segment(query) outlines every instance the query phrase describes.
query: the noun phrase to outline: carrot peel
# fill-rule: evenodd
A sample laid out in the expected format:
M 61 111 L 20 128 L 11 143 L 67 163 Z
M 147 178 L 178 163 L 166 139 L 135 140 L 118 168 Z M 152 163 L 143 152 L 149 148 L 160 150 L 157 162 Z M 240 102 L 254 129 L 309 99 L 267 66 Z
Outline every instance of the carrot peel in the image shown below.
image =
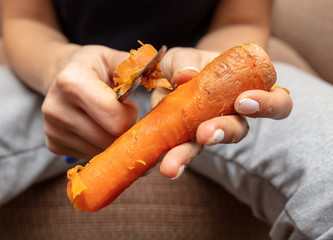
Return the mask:
M 132 49 L 130 52 L 130 56 L 122 62 L 118 66 L 115 71 L 113 80 L 116 86 L 113 89 L 114 91 L 119 93 L 119 95 L 123 95 L 131 86 L 136 77 L 138 76 L 145 67 L 153 58 L 157 54 L 157 50 L 153 46 L 149 44 L 144 44 L 140 42 L 141 46 L 138 50 Z M 172 90 L 172 86 L 167 79 L 163 77 L 163 74 L 158 63 L 154 70 L 148 74 L 143 76 L 142 75 L 141 84 L 145 86 L 148 91 L 154 88 L 159 87 L 163 87 Z
M 67 173 L 67 177 L 68 179 L 71 183 L 71 188 L 67 188 L 72 192 L 67 194 L 70 196 L 71 196 L 71 201 L 74 202 L 74 200 L 80 193 L 86 189 L 87 189 L 87 187 L 82 181 L 82 180 L 79 175 L 79 171 L 85 167 L 78 165 L 68 171 Z

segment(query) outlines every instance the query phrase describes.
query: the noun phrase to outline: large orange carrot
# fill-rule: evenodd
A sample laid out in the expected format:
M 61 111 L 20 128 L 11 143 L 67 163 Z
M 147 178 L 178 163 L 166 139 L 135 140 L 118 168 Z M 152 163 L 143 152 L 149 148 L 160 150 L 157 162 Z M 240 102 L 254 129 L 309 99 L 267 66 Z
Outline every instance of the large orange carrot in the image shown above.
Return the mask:
M 78 166 L 68 171 L 68 177 L 69 181 L 67 191 L 69 198 L 74 204 L 75 208 L 91 212 L 96 211 L 108 205 L 129 186 L 152 167 L 163 153 L 184 142 L 193 141 L 199 124 L 206 120 L 223 115 L 234 114 L 234 102 L 238 95 L 246 90 L 255 89 L 270 90 L 276 80 L 276 72 L 264 50 L 254 43 L 247 43 L 235 47 L 223 53 L 206 66 L 195 78 L 179 87 L 168 95 L 147 115 L 119 138 L 106 150 L 92 159 L 85 167 Z

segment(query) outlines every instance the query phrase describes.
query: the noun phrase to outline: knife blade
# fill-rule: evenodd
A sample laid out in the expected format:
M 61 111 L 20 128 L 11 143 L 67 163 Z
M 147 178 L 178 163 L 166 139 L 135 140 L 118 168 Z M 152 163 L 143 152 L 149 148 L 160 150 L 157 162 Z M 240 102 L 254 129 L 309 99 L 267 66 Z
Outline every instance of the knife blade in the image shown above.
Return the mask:
M 163 58 L 167 50 L 167 48 L 164 44 L 159 50 L 157 53 L 150 61 L 141 71 L 135 78 L 131 86 L 124 94 L 120 95 L 117 96 L 118 101 L 123 102 L 130 94 L 132 92 L 140 85 L 143 77 L 148 75 L 149 74 L 153 71 L 154 71 L 158 64 Z

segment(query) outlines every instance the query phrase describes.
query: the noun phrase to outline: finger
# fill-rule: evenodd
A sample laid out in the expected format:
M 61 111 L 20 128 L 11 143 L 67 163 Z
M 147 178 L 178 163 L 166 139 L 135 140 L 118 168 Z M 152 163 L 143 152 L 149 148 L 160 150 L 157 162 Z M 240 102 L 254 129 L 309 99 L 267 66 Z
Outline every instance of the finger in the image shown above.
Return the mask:
M 77 150 L 68 146 L 62 145 L 62 143 L 60 142 L 53 142 L 53 140 L 47 138 L 46 141 L 46 145 L 50 151 L 58 155 L 69 156 L 71 157 L 69 158 L 75 159 L 90 160 L 94 155 L 89 154 L 91 153 L 86 153 Z
M 193 68 L 192 69 L 196 70 L 200 68 L 201 66 L 201 62 L 200 64 L 201 59 L 200 55 L 197 52 L 190 48 L 171 48 L 166 54 L 160 64 L 160 66 L 166 78 L 171 79 L 172 79 L 179 70 L 183 69 L 189 66 Z
M 204 122 L 200 124 L 197 130 L 197 134 L 196 135 L 198 143 L 204 145 L 214 145 L 220 143 L 236 143 L 243 139 L 247 134 L 249 130 L 249 126 L 245 118 L 235 115 L 231 115 L 229 116 L 217 117 Z
M 173 48 L 168 51 L 162 61 L 160 66 L 166 78 L 170 80 L 174 88 L 190 80 L 199 73 L 199 71 L 205 67 L 209 62 L 220 54 L 217 52 L 208 51 L 200 50 L 192 48 L 183 48 L 177 47 L 179 48 Z
M 152 108 L 156 106 L 161 100 L 162 98 L 171 92 L 171 91 L 165 88 L 163 88 L 159 87 L 155 89 L 152 94 L 151 99 L 151 106 Z
M 99 148 L 92 144 L 86 141 L 80 137 L 70 132 L 66 131 L 62 129 L 54 128 L 54 126 L 50 124 L 45 124 L 44 129 L 47 136 L 46 139 L 46 145 L 49 150 L 55 154 L 71 156 L 72 157 L 84 159 L 89 159 L 101 152 L 103 149 Z
M 165 176 L 171 179 L 175 179 L 179 177 L 183 172 L 186 167 L 202 150 L 202 146 L 195 142 L 188 142 L 175 147 L 168 152 L 164 157 L 161 163 L 160 168 L 160 172 Z
M 114 49 L 109 49 L 109 51 L 106 51 L 104 55 L 104 60 L 107 65 L 109 69 L 109 74 L 113 75 L 116 69 L 119 65 L 122 62 L 129 57 L 130 53 L 128 52 L 119 51 Z M 109 76 L 107 76 L 106 80 L 109 80 L 107 79 L 111 77 Z
M 201 71 L 196 67 L 193 66 L 193 65 L 189 65 L 182 68 L 175 73 L 173 77 L 174 88 L 189 81 L 199 73 Z
M 108 132 L 98 124 L 88 115 L 80 109 L 70 104 L 64 99 L 58 99 L 54 97 L 47 97 L 44 102 L 42 109 L 44 115 L 45 123 L 45 130 L 48 130 L 49 126 L 53 126 L 52 127 L 53 132 L 61 137 L 61 131 L 65 131 L 70 132 L 77 135 L 99 148 L 104 149 L 108 147 L 116 138 Z
M 119 102 L 116 97 L 116 93 L 105 83 L 98 78 L 95 72 L 84 68 L 75 69 L 76 65 L 67 70 L 65 68 L 62 73 L 58 78 L 59 86 L 62 92 L 71 102 L 79 107 L 91 117 L 95 121 L 108 132 L 115 136 L 119 136 L 136 122 L 138 110 L 134 102 L 130 100 L 127 100 L 122 103 Z
M 172 82 L 174 84 L 173 85 L 174 90 L 177 86 L 182 84 L 190 80 L 194 77 L 199 73 L 199 70 L 193 67 L 188 66 L 184 68 L 179 70 L 175 75 Z M 163 88 L 159 87 L 154 90 L 152 95 L 151 98 L 151 107 L 155 107 L 160 101 L 163 97 L 170 93 L 171 91 L 165 88 Z
M 60 137 L 57 138 L 66 138 L 66 135 L 62 136 L 62 132 L 71 133 L 76 135 L 92 145 L 100 149 L 105 149 L 110 146 L 117 137 L 110 134 L 93 121 L 89 116 L 83 116 L 83 114 L 77 114 L 72 118 L 69 116 L 65 117 L 60 121 L 56 121 L 48 116 L 45 116 L 45 131 L 47 131 L 47 126 L 52 126 L 52 131 Z M 71 144 L 75 143 L 72 141 L 65 141 Z M 51 133 L 46 132 L 47 135 Z
M 238 113 L 251 117 L 256 117 L 276 119 L 282 119 L 287 117 L 291 112 L 293 105 L 293 103 L 288 90 L 276 86 L 269 92 L 259 90 L 255 90 L 247 91 L 239 95 L 235 102 L 235 108 Z

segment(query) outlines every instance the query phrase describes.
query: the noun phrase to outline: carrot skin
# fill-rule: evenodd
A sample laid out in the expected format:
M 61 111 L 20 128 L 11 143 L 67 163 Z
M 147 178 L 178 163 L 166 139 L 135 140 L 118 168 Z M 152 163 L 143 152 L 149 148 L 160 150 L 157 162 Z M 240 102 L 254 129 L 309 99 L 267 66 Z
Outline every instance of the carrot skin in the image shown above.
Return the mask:
M 75 169 L 69 170 L 68 175 L 69 182 L 67 189 L 68 196 L 74 204 L 75 208 L 91 212 L 96 211 L 108 205 L 118 197 L 123 191 L 155 165 L 161 155 L 172 148 L 184 142 L 193 141 L 199 124 L 207 120 L 218 116 L 234 114 L 234 103 L 239 94 L 247 90 L 260 89 L 269 91 L 276 81 L 276 72 L 264 50 L 254 43 L 247 43 L 235 47 L 223 53 L 206 66 L 195 78 L 179 87 L 167 96 L 148 114 L 120 137 L 106 150 L 93 158 L 85 167 L 81 167 L 79 172 Z

